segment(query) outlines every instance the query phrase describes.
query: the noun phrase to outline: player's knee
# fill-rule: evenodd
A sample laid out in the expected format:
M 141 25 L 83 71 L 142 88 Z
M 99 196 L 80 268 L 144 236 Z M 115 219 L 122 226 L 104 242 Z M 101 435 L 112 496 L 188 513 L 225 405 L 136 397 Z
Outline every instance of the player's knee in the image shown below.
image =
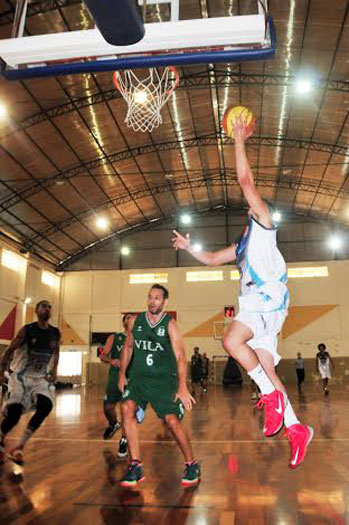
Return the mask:
M 5 435 L 15 426 L 16 426 L 20 419 L 23 409 L 22 405 L 17 403 L 15 404 L 11 404 L 7 406 L 6 411 L 6 416 L 3 420 L 1 424 L 1 432 Z
M 47 397 L 42 395 L 38 395 L 37 400 L 36 408 L 36 412 L 30 420 L 28 426 L 33 431 L 37 430 L 50 413 L 53 407 L 52 401 Z
M 37 402 L 37 412 L 44 418 L 46 418 L 50 413 L 52 411 L 53 405 L 52 401 L 47 397 L 42 395 L 38 395 Z
M 237 355 L 240 344 L 239 342 L 229 330 L 224 334 L 222 342 L 223 346 L 223 347 L 227 353 L 233 357 Z
M 176 415 L 172 414 L 170 414 L 165 416 L 164 420 L 169 429 L 174 430 L 180 425 L 180 422 Z
M 122 414 L 124 419 L 129 420 L 134 419 L 135 417 L 136 408 L 134 403 L 129 401 L 125 401 L 127 402 L 122 403 Z
M 104 401 L 103 407 L 106 414 L 108 414 L 114 411 L 115 409 L 115 405 L 109 402 Z
M 13 425 L 16 425 L 19 421 L 22 414 L 23 408 L 21 404 L 17 403 L 14 403 L 7 406 L 7 419 L 10 420 Z

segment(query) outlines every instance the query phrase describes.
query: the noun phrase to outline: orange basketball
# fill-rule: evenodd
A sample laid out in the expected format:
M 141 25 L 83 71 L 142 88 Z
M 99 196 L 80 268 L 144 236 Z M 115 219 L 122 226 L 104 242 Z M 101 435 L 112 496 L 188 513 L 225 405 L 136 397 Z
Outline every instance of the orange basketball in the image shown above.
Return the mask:
M 248 108 L 241 106 L 237 106 L 233 107 L 229 107 L 225 112 L 222 121 L 222 125 L 225 132 L 229 137 L 234 138 L 234 130 L 237 119 L 241 119 L 242 123 L 246 126 L 249 137 L 252 133 L 255 125 L 255 120 L 252 113 Z

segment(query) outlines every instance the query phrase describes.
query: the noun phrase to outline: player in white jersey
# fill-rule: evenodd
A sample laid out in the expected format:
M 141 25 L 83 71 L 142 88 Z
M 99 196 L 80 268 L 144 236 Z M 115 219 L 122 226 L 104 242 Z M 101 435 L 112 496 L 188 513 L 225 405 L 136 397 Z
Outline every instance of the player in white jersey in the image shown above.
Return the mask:
M 317 370 L 321 377 L 323 382 L 323 390 L 326 395 L 328 395 L 329 391 L 328 387 L 329 379 L 331 379 L 331 365 L 334 370 L 334 363 L 329 353 L 326 349 L 326 345 L 321 342 L 318 346 L 318 352 L 316 356 Z
M 13 461 L 21 465 L 24 463 L 23 456 L 23 450 L 26 443 L 43 422 L 52 410 L 53 404 L 59 354 L 60 330 L 49 324 L 51 313 L 51 306 L 48 301 L 42 300 L 36 306 L 37 322 L 31 323 L 22 327 L 5 352 L 0 364 L 0 384 L 2 384 L 5 372 L 10 363 L 11 373 L 8 384 L 8 390 L 3 408 L 4 417 L 0 429 L 0 464 L 5 458 L 5 437 L 19 421 L 23 413 L 29 410 L 36 410 L 17 445 L 10 451 L 9 456 Z
M 274 225 L 267 205 L 260 196 L 255 185 L 252 172 L 245 152 L 245 141 L 248 137 L 246 127 L 240 121 L 235 128 L 235 145 L 237 177 L 245 198 L 249 206 L 249 222 L 238 242 L 216 252 L 196 251 L 191 244 L 189 234 L 183 236 L 176 231 L 172 240 L 174 249 L 184 249 L 199 261 L 210 266 L 216 266 L 236 261 L 240 274 L 239 312 L 224 334 L 223 345 L 225 349 L 247 372 L 250 377 L 258 386 L 262 395 L 257 406 L 265 409 L 264 435 L 268 437 L 276 434 L 285 425 L 291 448 L 290 468 L 295 468 L 303 462 L 307 447 L 314 435 L 311 427 L 301 425 L 294 412 L 283 385 L 276 372 L 275 367 L 281 359 L 277 351 L 277 338 L 286 317 L 289 301 L 289 294 L 286 284 L 287 278 L 285 262 L 277 246 L 277 230 Z

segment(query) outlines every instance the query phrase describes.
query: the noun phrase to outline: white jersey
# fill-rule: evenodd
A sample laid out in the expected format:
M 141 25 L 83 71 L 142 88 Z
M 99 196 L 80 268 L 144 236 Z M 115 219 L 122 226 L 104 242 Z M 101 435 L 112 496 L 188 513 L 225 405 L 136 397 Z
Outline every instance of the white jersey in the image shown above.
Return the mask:
M 249 224 L 237 245 L 236 250 L 237 265 L 240 275 L 240 295 L 239 302 L 241 308 L 258 313 L 282 312 L 286 313 L 289 305 L 289 293 L 286 285 L 287 279 L 286 263 L 282 255 L 277 246 L 277 228 L 265 228 L 253 218 L 251 218 Z

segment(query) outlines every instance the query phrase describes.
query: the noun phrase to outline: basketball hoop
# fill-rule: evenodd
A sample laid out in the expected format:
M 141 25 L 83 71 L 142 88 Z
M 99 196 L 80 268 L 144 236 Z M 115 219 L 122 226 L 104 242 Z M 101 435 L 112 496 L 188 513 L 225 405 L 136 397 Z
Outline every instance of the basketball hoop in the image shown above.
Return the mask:
M 171 66 L 164 69 L 161 75 L 157 68 L 150 68 L 148 76 L 143 79 L 139 78 L 133 70 L 116 71 L 113 76 L 114 85 L 120 92 L 126 102 L 128 107 L 125 119 L 125 123 L 135 131 L 150 132 L 162 123 L 161 110 L 179 83 L 179 76 L 177 70 Z

